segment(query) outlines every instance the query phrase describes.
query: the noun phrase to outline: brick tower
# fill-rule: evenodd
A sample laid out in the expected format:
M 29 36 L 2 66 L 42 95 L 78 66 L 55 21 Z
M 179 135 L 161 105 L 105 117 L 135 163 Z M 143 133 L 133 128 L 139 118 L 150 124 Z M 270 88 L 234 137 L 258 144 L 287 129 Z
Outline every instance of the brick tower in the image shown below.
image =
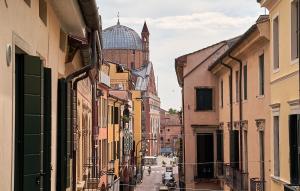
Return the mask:
M 144 64 L 148 64 L 149 60 L 149 35 L 150 35 L 147 25 L 145 20 L 141 35 L 142 39 L 143 43 L 142 41 L 143 47 L 143 56 Z

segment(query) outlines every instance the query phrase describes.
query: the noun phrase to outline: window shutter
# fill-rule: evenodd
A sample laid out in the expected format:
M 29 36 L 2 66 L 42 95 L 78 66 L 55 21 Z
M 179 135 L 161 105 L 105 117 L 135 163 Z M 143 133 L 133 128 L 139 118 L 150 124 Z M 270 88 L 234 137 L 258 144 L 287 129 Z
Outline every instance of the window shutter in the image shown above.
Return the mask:
M 223 159 L 223 130 L 218 130 L 216 131 L 217 135 L 217 161 L 221 161 L 222 163 Z
M 42 164 L 42 158 L 43 150 L 42 146 L 43 124 L 42 98 L 43 94 L 42 90 L 43 88 L 42 80 L 43 76 L 42 63 L 38 57 L 23 55 L 18 55 L 16 59 L 16 135 L 15 168 L 15 190 L 28 190 L 37 191 L 43 188 L 43 181 L 41 176 L 43 171 Z
M 58 82 L 58 93 L 57 114 L 58 125 L 57 136 L 57 182 L 56 189 L 57 191 L 61 191 L 66 190 L 67 180 L 67 165 L 68 161 L 67 152 L 67 147 L 66 143 L 67 139 L 67 90 L 67 83 L 65 79 L 59 79 Z
M 298 127 L 299 129 L 298 122 L 298 116 L 296 115 L 290 115 L 289 119 L 289 123 L 290 137 L 289 135 L 290 143 L 290 170 L 291 184 L 299 184 L 299 167 L 298 148 Z
M 240 165 L 238 165 L 239 159 L 239 131 L 233 130 L 230 133 L 230 156 L 231 166 L 235 168 L 236 168 Z
M 44 182 L 44 189 L 47 190 L 51 190 L 51 109 L 52 111 L 51 106 L 52 95 L 51 86 L 52 88 L 51 82 L 52 78 L 51 77 L 51 69 L 49 68 L 44 68 L 44 134 L 43 145 L 44 149 L 43 154 L 43 170 L 45 174 L 43 184 Z

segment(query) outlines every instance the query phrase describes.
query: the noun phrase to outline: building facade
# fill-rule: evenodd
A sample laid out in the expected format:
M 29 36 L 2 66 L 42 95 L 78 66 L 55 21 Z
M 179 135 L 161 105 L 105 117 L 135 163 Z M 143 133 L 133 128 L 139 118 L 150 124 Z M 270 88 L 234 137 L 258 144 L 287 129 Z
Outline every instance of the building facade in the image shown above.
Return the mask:
M 78 149 L 87 142 L 75 136 L 71 136 L 71 132 L 88 131 L 95 133 L 95 109 L 91 86 L 95 85 L 96 79 L 94 74 L 84 79 L 75 81 L 82 74 L 92 72 L 97 74 L 101 51 L 101 44 L 99 40 L 101 34 L 100 20 L 95 1 L 89 0 L 83 5 L 83 1 L 61 1 L 28 0 L 24 1 L 12 1 L 0 4 L 1 16 L 0 22 L 7 27 L 1 28 L 0 44 L 3 49 L 0 54 L 2 62 L 0 74 L 2 79 L 7 79 L 1 81 L 0 101 L 2 106 L 1 117 L 2 125 L 6 127 L 1 129 L 0 149 L 1 153 L 0 163 L 2 167 L 1 174 L 3 178 L 1 182 L 1 190 L 75 190 L 78 182 L 85 179 L 83 168 L 85 162 L 80 160 L 86 155 Z M 78 113 L 72 113 L 74 121 L 71 126 L 70 118 L 71 110 L 70 105 L 71 97 L 73 102 L 72 108 Z M 94 65 L 88 69 L 83 69 L 89 62 L 88 57 L 95 59 Z M 84 140 L 91 140 L 93 136 L 89 134 Z M 86 52 L 86 48 L 92 48 L 93 52 Z M 92 156 L 93 150 L 87 155 Z M 72 96 L 67 96 L 71 92 L 73 92 Z M 93 42 L 94 46 L 87 42 Z M 92 170 L 96 165 L 94 162 Z
M 228 41 L 223 41 L 206 48 L 200 50 L 180 57 L 175 60 L 175 66 L 179 85 L 182 87 L 183 105 L 184 152 L 184 172 L 186 188 L 191 188 L 220 189 L 220 183 L 216 181 L 208 185 L 206 180 L 214 180 L 217 176 L 217 163 L 220 159 L 217 155 L 223 148 L 217 146 L 217 142 L 219 130 L 219 101 L 218 96 L 219 92 L 218 85 L 218 81 L 217 77 L 208 71 L 208 67 L 234 43 L 236 39 L 233 39 Z
M 299 65 L 299 0 L 290 1 L 263 0 L 258 1 L 261 5 L 269 10 L 270 18 L 271 49 L 270 60 L 270 85 L 271 89 L 270 106 L 271 145 L 271 171 L 270 175 L 271 179 L 271 190 L 274 191 L 286 189 L 287 190 L 296 190 L 296 188 L 289 187 L 289 184 L 294 185 L 300 185 L 299 152 L 299 123 L 296 122 L 299 118 Z
M 164 155 L 172 154 L 176 156 L 177 156 L 178 146 L 180 140 L 181 132 L 181 126 L 179 116 L 179 114 L 170 114 L 163 110 L 161 110 L 161 117 L 160 122 L 161 120 L 160 133 L 160 153 Z
M 269 16 L 260 16 L 256 23 L 247 32 L 240 36 L 237 42 L 228 50 L 214 63 L 208 69 L 218 77 L 218 83 L 219 93 L 218 97 L 219 101 L 219 137 L 224 150 L 218 162 L 221 164 L 218 172 L 219 178 L 224 178 L 224 190 L 253 190 L 257 189 L 270 190 L 270 178 L 269 174 L 270 168 L 270 118 L 269 114 L 270 86 L 269 80 L 270 74 L 268 70 L 269 66 L 270 50 L 270 41 Z M 253 110 L 253 108 L 259 108 L 259 110 Z

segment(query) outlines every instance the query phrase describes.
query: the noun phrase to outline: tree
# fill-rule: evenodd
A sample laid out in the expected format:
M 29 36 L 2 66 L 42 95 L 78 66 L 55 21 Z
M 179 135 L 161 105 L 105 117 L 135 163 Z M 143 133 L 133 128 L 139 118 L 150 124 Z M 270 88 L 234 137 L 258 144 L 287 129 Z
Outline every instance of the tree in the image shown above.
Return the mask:
M 177 114 L 179 111 L 175 109 L 171 108 L 168 110 L 169 115 L 170 114 Z

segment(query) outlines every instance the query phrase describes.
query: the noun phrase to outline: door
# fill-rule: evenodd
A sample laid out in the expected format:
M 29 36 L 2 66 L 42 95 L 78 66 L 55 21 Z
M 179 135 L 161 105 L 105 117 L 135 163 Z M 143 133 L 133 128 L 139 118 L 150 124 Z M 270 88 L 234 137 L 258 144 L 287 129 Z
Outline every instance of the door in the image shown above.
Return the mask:
M 197 137 L 197 170 L 198 178 L 213 178 L 214 176 L 214 147 L 213 134 L 211 133 L 207 133 L 209 134 L 198 134 Z
M 16 59 L 15 100 L 15 142 L 15 191 L 25 191 L 29 190 L 33 191 L 37 191 L 43 188 L 42 181 L 42 177 L 43 173 L 42 168 L 42 137 L 43 123 L 42 98 L 43 94 L 42 89 L 42 75 L 43 77 L 42 63 L 39 58 L 20 54 L 21 55 L 16 55 Z

